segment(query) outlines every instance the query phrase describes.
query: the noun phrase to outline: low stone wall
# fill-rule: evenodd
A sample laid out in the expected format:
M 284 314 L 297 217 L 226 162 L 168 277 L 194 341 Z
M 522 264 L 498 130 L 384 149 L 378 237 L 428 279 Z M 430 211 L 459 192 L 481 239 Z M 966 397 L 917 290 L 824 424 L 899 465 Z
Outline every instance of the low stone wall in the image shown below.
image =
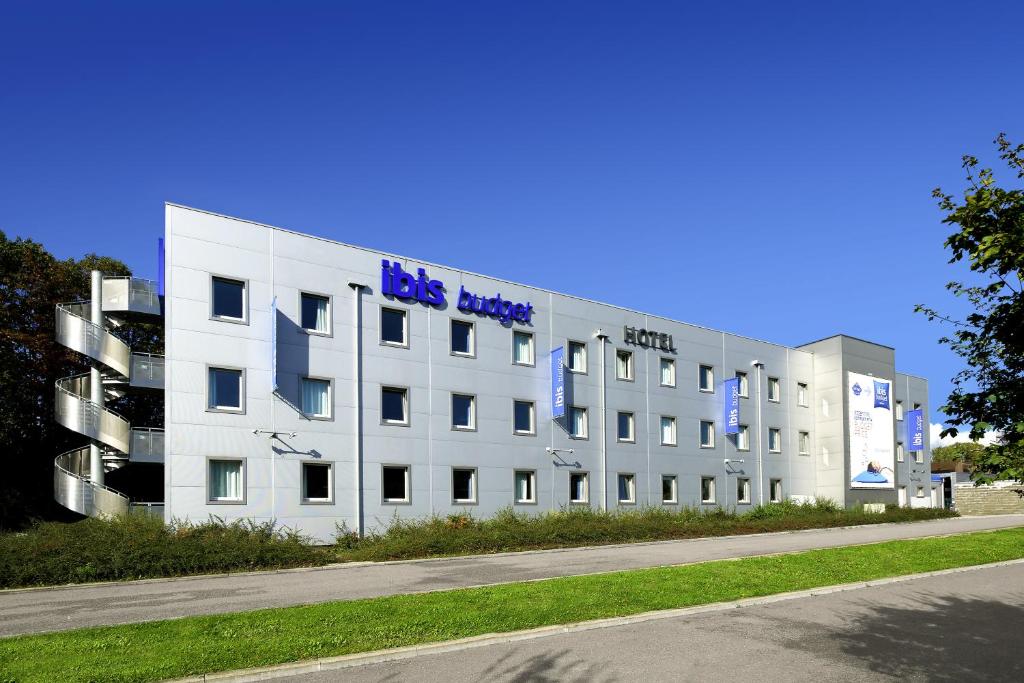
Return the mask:
M 955 501 L 958 512 L 963 515 L 978 515 L 1024 513 L 1024 485 L 1013 482 L 997 482 L 992 485 L 975 487 L 972 483 L 967 482 L 955 485 Z

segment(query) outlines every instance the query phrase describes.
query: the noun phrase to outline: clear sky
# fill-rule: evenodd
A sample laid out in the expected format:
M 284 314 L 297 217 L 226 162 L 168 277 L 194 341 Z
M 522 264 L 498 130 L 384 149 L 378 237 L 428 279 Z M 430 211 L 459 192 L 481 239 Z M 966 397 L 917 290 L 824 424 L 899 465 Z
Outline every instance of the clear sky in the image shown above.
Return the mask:
M 140 276 L 154 277 L 165 200 L 434 261 L 785 344 L 803 343 L 840 332 L 895 346 L 900 370 L 930 378 L 933 408 L 941 406 L 959 362 L 935 342 L 942 329 L 911 311 L 915 303 L 950 304 L 942 285 L 955 274 L 941 248 L 947 232 L 929 191 L 961 188 L 960 155 L 969 152 L 991 162 L 997 132 L 1024 139 L 1021 36 L 1024 2 L 862 2 L 368 2 L 6 3 L 0 20 L 0 230 L 40 241 L 62 258 L 91 251 L 124 259 Z

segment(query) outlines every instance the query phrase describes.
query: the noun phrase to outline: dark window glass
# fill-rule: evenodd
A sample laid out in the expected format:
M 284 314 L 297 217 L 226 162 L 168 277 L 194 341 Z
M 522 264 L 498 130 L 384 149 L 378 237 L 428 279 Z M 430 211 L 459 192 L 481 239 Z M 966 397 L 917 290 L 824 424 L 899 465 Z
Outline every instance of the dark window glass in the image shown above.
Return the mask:
M 241 371 L 235 370 L 210 368 L 209 408 L 218 408 L 241 409 Z
M 675 480 L 669 477 L 662 477 L 662 498 L 665 503 L 674 499 L 674 486 Z
M 533 432 L 532 415 L 532 405 L 528 402 L 520 401 L 516 401 L 514 407 L 514 430 L 518 432 Z
M 618 439 L 623 440 L 632 440 L 632 415 L 628 413 L 618 413 Z
M 402 389 L 394 389 L 382 388 L 381 412 L 383 421 L 406 422 L 405 407 L 405 402 L 406 390 Z
M 473 397 L 465 395 L 453 394 L 452 399 L 452 423 L 454 427 L 463 428 L 473 428 Z
M 240 319 L 244 319 L 244 282 L 216 277 L 213 280 L 213 316 Z
M 381 318 L 381 338 L 383 342 L 398 344 L 405 344 L 405 312 L 392 309 L 382 309 Z
M 328 306 L 329 302 L 327 298 L 315 295 L 302 293 L 301 298 L 301 324 L 304 329 L 324 333 L 328 332 Z
M 325 500 L 330 498 L 329 483 L 329 465 L 307 464 L 303 464 L 304 485 L 307 499 L 318 499 Z
M 451 334 L 451 349 L 453 353 L 464 354 L 472 354 L 472 325 L 468 323 L 460 321 L 452 321 Z
M 382 477 L 383 479 L 383 498 L 386 500 L 405 500 L 408 498 L 406 490 L 406 468 L 396 467 L 383 467 Z
M 472 484 L 473 474 L 473 470 L 463 470 L 457 469 L 453 471 L 453 496 L 454 500 L 460 500 L 464 501 L 473 499 L 473 488 Z

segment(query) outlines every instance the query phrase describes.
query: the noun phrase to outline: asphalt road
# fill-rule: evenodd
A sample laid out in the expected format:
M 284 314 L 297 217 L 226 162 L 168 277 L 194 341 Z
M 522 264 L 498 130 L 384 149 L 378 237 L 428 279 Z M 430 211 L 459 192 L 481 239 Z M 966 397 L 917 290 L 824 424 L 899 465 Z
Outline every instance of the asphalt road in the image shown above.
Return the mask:
M 325 568 L 62 587 L 49 589 L 0 591 L 0 636 L 239 611 L 434 590 L 714 560 L 1009 527 L 1024 526 L 1024 515 L 1002 515 L 824 530 L 705 539 L 374 564 L 337 565 Z
M 500 681 L 584 681 L 588 682 L 693 680 L 776 681 L 1024 681 L 1024 660 L 1020 655 L 1024 634 L 1024 565 L 1017 564 L 734 609 L 683 616 L 473 648 L 282 679 L 286 681 L 360 683 L 414 680 L 419 682 Z

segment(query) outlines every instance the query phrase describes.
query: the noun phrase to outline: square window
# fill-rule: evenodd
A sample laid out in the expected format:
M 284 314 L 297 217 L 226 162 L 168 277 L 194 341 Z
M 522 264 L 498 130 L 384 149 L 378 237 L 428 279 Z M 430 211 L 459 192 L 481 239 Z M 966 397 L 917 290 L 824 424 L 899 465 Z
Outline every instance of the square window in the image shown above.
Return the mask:
M 905 462 L 905 454 L 904 445 L 902 442 L 898 442 L 896 446 L 896 462 Z
M 452 319 L 451 324 L 450 333 L 451 353 L 455 355 L 471 357 L 475 355 L 475 345 L 474 324 L 470 322 Z
M 569 433 L 572 438 L 582 439 L 586 439 L 588 435 L 588 428 L 587 409 L 583 407 L 569 406 Z
M 921 404 L 919 403 L 913 403 L 913 410 L 920 410 L 921 408 Z
M 212 277 L 211 316 L 215 318 L 236 322 L 246 322 L 246 285 L 244 281 L 220 277 Z
M 476 503 L 477 499 L 476 482 L 476 470 L 471 468 L 452 468 L 452 487 L 453 503 L 459 504 Z
M 662 504 L 676 504 L 678 501 L 677 486 L 677 477 L 674 475 L 662 475 Z
M 769 428 L 768 432 L 769 452 L 776 453 L 780 453 L 782 449 L 781 434 L 781 430 L 778 428 Z
M 328 297 L 302 292 L 300 296 L 300 307 L 301 327 L 308 332 L 327 335 L 331 332 L 330 311 L 330 301 Z
M 633 352 L 620 349 L 616 351 L 616 378 L 619 380 L 631 381 L 634 377 L 633 368 Z
M 475 430 L 475 397 L 471 395 L 458 394 L 452 393 L 452 428 L 458 430 Z
M 706 476 L 701 478 L 701 502 L 704 504 L 714 504 L 716 501 L 716 491 L 715 478 Z
M 800 407 L 809 407 L 808 385 L 805 383 L 797 383 L 797 402 Z
M 212 503 L 226 502 L 231 503 L 244 503 L 245 499 L 244 462 L 240 460 L 220 460 L 210 459 L 208 463 L 208 500 Z
M 748 451 L 750 447 L 749 444 L 749 425 L 739 425 L 737 434 L 736 435 L 736 444 L 737 450 L 744 451 Z
M 570 503 L 579 504 L 586 504 L 589 500 L 589 478 L 588 473 L 582 472 L 570 473 L 569 480 L 569 497 Z
M 770 479 L 770 502 L 775 503 L 779 503 L 783 502 L 783 498 L 782 479 Z
M 617 440 L 620 442 L 632 442 L 635 440 L 634 435 L 634 417 L 633 413 L 625 412 L 619 412 L 617 423 Z
M 383 423 L 388 424 L 396 424 L 403 425 L 408 424 L 408 389 L 395 387 L 382 387 L 381 396 L 381 418 Z
M 536 472 L 532 470 L 520 470 L 514 472 L 515 502 L 518 504 L 529 504 L 536 503 Z
M 332 414 L 331 397 L 331 384 L 328 380 L 305 377 L 300 380 L 301 391 L 300 406 L 303 414 L 309 417 L 324 419 L 330 419 Z
M 699 365 L 699 390 L 703 392 L 714 392 L 714 371 L 712 366 L 706 365 Z
M 676 387 L 676 365 L 674 359 L 661 357 L 660 362 L 660 385 L 666 387 Z
M 403 310 L 381 307 L 381 328 L 380 326 L 381 343 L 386 345 L 407 347 L 407 312 Z
M 677 445 L 677 437 L 676 418 L 671 416 L 661 416 L 660 420 L 661 434 L 661 445 L 673 446 Z
M 319 463 L 305 462 L 300 464 L 302 469 L 302 503 L 329 503 L 333 501 L 332 490 L 332 465 L 328 463 Z
M 798 437 L 799 438 L 798 451 L 799 455 L 810 455 L 810 436 L 808 432 L 804 431 L 800 431 Z
M 529 401 L 515 400 L 513 402 L 514 433 L 520 435 L 531 435 L 535 434 L 535 404 Z
M 715 427 L 713 421 L 700 421 L 700 447 L 705 448 L 714 448 L 715 444 Z
M 237 412 L 243 412 L 244 382 L 244 374 L 242 370 L 236 369 L 210 367 L 208 371 L 208 409 L 216 411 Z
M 388 466 L 382 466 L 382 499 L 384 503 L 400 503 L 409 502 L 409 467 L 405 466 Z
M 768 377 L 767 386 L 768 392 L 767 400 L 773 402 L 779 402 L 781 394 L 780 385 L 780 379 L 773 377 Z
M 904 414 L 902 401 L 895 401 L 894 408 L 895 419 L 901 421 L 904 419 Z
M 567 357 L 568 363 L 567 367 L 569 371 L 576 373 L 587 373 L 587 347 L 585 343 L 576 341 L 568 341 L 568 352 Z
M 737 478 L 737 504 L 749 504 L 751 501 L 750 494 L 751 496 L 750 479 L 748 478 Z
M 738 395 L 743 398 L 749 398 L 749 386 L 747 372 L 738 371 L 734 374 L 738 381 Z
M 514 331 L 512 337 L 513 359 L 513 364 L 533 366 L 535 362 L 533 334 L 520 331 Z
M 621 504 L 635 504 L 636 499 L 635 494 L 635 474 L 619 474 L 618 476 L 618 502 Z

